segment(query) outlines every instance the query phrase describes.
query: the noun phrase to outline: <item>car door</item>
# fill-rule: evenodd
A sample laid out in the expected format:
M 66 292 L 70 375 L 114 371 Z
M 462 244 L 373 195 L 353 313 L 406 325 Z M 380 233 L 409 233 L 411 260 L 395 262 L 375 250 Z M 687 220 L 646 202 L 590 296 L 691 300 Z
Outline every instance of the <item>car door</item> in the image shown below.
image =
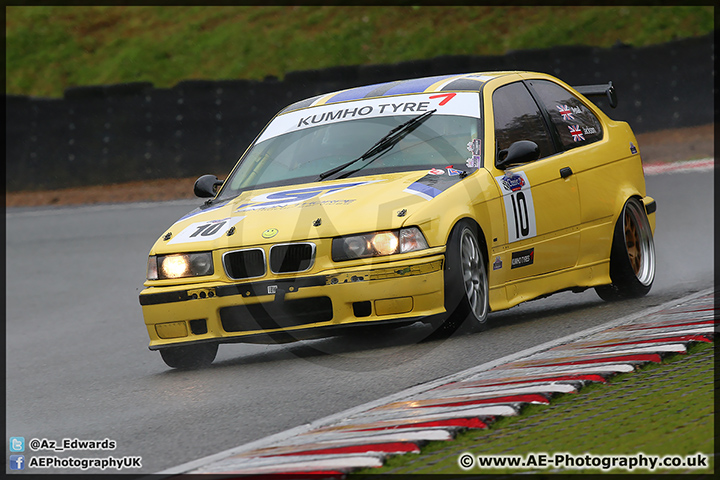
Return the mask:
M 562 164 L 569 168 L 577 182 L 580 207 L 580 223 L 581 247 L 577 264 L 588 264 L 605 260 L 610 240 L 607 236 L 605 224 L 611 221 L 616 202 L 615 190 L 622 181 L 618 176 L 624 172 L 611 166 L 614 152 L 609 149 L 601 142 L 605 134 L 602 122 L 583 101 L 564 87 L 547 79 L 532 79 L 525 82 L 541 106 L 547 111 L 553 133 L 560 144 Z
M 505 252 L 501 258 L 501 262 L 509 262 L 501 275 L 506 282 L 560 270 L 575 266 L 578 258 L 580 211 L 577 183 L 561 155 L 557 155 L 560 149 L 557 139 L 552 136 L 547 116 L 537 104 L 527 87 L 521 80 L 501 86 L 492 93 L 495 150 L 496 156 L 492 171 L 503 198 L 505 221 L 506 244 L 500 248 Z M 498 154 L 519 140 L 530 140 L 538 145 L 541 154 L 537 160 L 504 169 L 497 168 Z

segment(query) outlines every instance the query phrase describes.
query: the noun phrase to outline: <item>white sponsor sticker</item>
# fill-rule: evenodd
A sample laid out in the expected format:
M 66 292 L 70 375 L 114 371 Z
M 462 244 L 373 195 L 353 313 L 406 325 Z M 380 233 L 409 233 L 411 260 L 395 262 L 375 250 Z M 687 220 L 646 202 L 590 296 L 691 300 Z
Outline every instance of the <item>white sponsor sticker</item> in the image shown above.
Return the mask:
M 321 125 L 365 118 L 399 115 L 418 115 L 436 108 L 434 115 L 454 115 L 480 118 L 480 110 L 478 94 L 471 92 L 436 92 L 427 94 L 416 94 L 367 99 L 323 105 L 294 111 L 281 115 L 274 119 L 262 133 L 257 143 L 284 134 Z
M 227 218 L 193 223 L 186 227 L 177 235 L 172 238 L 167 244 L 187 243 L 213 240 L 217 239 L 226 234 L 229 229 L 242 220 L 244 216 Z
M 530 182 L 524 172 L 520 171 L 504 175 L 501 177 L 495 177 L 502 191 L 505 208 L 508 233 L 508 242 L 510 243 L 536 236 L 536 227 L 535 214 Z

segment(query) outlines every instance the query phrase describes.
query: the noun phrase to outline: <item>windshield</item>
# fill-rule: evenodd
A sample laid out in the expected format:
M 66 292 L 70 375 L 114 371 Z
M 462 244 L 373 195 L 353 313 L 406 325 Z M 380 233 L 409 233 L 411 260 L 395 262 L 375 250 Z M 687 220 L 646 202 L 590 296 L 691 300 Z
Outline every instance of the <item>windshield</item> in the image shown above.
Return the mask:
M 252 146 L 225 183 L 218 199 L 231 198 L 246 190 L 284 185 L 314 182 L 324 172 L 357 159 L 391 130 L 417 116 L 410 114 L 358 119 L 312 127 L 271 137 Z M 471 155 L 468 145 L 480 136 L 480 119 L 472 117 L 457 115 L 432 115 L 406 135 L 396 144 L 373 158 L 371 162 L 363 160 L 353 165 L 348 176 L 355 176 L 426 169 L 434 167 L 444 168 L 451 165 L 458 169 L 468 169 L 466 163 Z

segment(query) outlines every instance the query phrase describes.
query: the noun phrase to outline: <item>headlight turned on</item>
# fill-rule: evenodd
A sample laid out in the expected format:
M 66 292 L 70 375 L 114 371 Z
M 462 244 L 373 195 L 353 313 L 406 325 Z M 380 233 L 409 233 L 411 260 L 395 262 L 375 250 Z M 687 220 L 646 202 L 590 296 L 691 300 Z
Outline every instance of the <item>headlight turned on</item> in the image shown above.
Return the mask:
M 200 252 L 196 253 L 189 253 L 154 256 L 150 256 L 148 260 L 147 277 L 148 280 L 168 279 L 212 275 L 214 271 L 211 252 Z
M 427 249 L 428 245 L 421 231 L 415 226 L 398 230 L 384 231 L 334 238 L 332 244 L 332 261 L 342 261 L 360 258 L 389 255 Z

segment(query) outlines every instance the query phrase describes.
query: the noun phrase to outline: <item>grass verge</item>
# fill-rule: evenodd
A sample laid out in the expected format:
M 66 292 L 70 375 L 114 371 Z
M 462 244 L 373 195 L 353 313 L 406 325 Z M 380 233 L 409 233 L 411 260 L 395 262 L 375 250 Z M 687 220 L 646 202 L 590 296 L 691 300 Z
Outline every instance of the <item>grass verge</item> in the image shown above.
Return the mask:
M 6 6 L 6 90 L 7 94 L 60 97 L 67 87 L 145 81 L 165 89 L 185 79 L 261 79 L 269 75 L 283 77 L 287 72 L 347 65 L 370 65 L 431 58 L 444 55 L 501 55 L 510 50 L 547 48 L 558 45 L 585 45 L 609 47 L 619 41 L 639 47 L 713 32 L 713 6 L 464 6 L 460 7 L 428 6 L 33 6 Z
M 599 469 L 495 468 L 462 470 L 457 460 L 465 451 L 475 455 L 521 455 L 546 453 L 551 456 L 566 452 L 575 455 L 632 455 L 640 453 L 659 456 L 674 455 L 685 456 L 700 453 L 708 456 L 708 469 L 656 469 L 652 473 L 696 473 L 709 474 L 714 472 L 714 344 L 701 343 L 690 346 L 687 355 L 674 355 L 664 358 L 662 364 L 649 364 L 635 372 L 611 377 L 607 384 L 591 384 L 576 394 L 567 394 L 553 399 L 551 405 L 529 405 L 516 417 L 503 417 L 485 430 L 466 430 L 449 442 L 431 442 L 423 447 L 421 453 L 390 457 L 382 468 L 362 470 L 348 477 L 355 480 L 374 474 L 440 474 L 577 473 L 650 473 L 647 469 L 622 470 L 616 469 L 605 472 Z

